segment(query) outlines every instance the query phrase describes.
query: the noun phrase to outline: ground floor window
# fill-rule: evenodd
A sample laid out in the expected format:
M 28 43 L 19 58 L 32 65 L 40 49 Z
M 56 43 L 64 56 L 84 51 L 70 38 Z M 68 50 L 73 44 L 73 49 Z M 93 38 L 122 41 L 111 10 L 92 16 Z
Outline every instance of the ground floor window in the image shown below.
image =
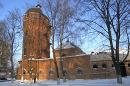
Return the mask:
M 128 67 L 130 67 L 130 63 L 128 63 Z
M 103 69 L 104 68 L 107 68 L 107 65 L 106 64 L 102 64 Z
M 98 68 L 98 66 L 99 65 L 95 64 L 94 63 L 93 68 Z

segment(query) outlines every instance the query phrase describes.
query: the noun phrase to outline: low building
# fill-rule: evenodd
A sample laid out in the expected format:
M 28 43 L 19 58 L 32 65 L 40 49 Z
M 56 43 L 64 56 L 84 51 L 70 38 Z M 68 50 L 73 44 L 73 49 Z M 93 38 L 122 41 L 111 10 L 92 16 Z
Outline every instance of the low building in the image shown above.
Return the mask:
M 62 78 L 63 78 L 60 65 L 61 60 L 63 65 L 63 70 L 67 79 L 94 79 L 115 78 L 116 76 L 115 69 L 112 61 L 110 55 L 110 53 L 105 52 L 101 52 L 96 54 L 92 54 L 88 55 L 84 53 L 81 49 L 73 44 L 74 43 L 66 42 L 62 50 L 62 58 L 60 58 L 60 50 L 58 47 L 55 51 L 56 57 L 57 59 L 60 76 Z M 23 65 L 25 65 L 23 71 L 23 75 L 24 79 L 29 80 L 30 74 L 30 70 L 32 73 L 31 75 L 33 80 L 34 77 L 37 77 L 37 80 L 56 79 L 56 73 L 55 69 L 54 60 L 50 58 L 41 59 L 37 59 L 31 58 L 33 59 L 29 59 L 26 61 L 24 61 Z M 129 58 L 128 58 L 125 63 L 127 75 L 130 75 L 130 62 Z M 18 74 L 22 74 L 21 70 L 20 69 Z M 28 65 L 25 64 L 32 64 L 31 67 Z M 19 79 L 21 79 L 20 75 L 18 78 Z

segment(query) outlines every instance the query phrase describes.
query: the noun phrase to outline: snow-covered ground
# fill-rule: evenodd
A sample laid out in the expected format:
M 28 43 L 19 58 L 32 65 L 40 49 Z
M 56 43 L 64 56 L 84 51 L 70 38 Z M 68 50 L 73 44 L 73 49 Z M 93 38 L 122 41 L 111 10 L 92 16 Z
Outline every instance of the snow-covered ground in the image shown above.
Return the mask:
M 130 76 L 129 76 L 125 78 L 123 78 L 123 84 L 118 84 L 116 83 L 116 79 L 103 79 L 89 80 L 75 79 L 77 80 L 67 80 L 67 82 L 63 82 L 61 79 L 60 84 L 57 84 L 57 81 L 51 80 L 47 80 L 36 82 L 35 84 L 33 83 L 26 82 L 22 83 L 19 81 L 0 81 L 0 86 L 130 86 Z

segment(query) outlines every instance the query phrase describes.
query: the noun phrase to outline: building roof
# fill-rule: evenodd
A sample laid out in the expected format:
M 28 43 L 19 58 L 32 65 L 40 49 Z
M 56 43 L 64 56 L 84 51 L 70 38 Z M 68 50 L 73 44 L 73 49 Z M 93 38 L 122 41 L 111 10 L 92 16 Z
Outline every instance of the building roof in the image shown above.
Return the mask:
M 93 55 L 90 55 L 90 61 L 100 61 L 107 60 L 111 60 L 111 58 L 110 54 L 97 54 Z
M 63 58 L 73 58 L 80 57 L 84 56 L 88 58 L 89 55 L 85 54 L 81 54 L 77 55 L 67 56 L 62 57 Z M 61 58 L 61 57 L 57 57 L 57 59 L 60 58 Z
M 106 53 L 98 53 L 94 55 L 90 55 L 90 61 L 101 61 L 112 60 L 111 55 L 108 51 L 108 53 L 104 52 Z M 120 55 L 120 60 L 122 61 L 124 59 L 125 55 L 121 54 Z M 130 60 L 130 55 L 129 55 L 126 60 Z
M 45 15 L 43 13 L 40 7 L 38 6 L 31 8 L 27 10 L 26 14 L 30 12 L 34 12 L 39 13 L 43 16 L 48 19 L 49 18 Z
M 40 8 L 34 7 L 36 8 L 32 8 L 28 9 L 27 13 L 30 12 L 34 12 L 41 13 L 42 15 L 42 10 Z
M 63 43 L 62 48 L 63 49 L 73 48 L 77 48 L 77 46 L 73 43 L 69 41 L 65 41 L 67 42 Z M 57 51 L 60 47 L 59 45 L 58 48 L 56 48 Z
M 65 42 L 67 43 L 64 43 L 62 47 L 65 48 L 76 48 L 77 46 L 70 42 Z

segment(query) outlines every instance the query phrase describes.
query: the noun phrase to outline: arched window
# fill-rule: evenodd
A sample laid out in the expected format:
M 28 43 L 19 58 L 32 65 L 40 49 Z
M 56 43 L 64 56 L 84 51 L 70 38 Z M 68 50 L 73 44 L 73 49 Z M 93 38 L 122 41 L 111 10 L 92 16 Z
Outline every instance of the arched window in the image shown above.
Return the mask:
M 94 63 L 93 68 L 98 68 L 98 66 L 99 65 L 95 64 Z
M 102 68 L 107 68 L 107 65 L 106 64 L 102 64 Z

